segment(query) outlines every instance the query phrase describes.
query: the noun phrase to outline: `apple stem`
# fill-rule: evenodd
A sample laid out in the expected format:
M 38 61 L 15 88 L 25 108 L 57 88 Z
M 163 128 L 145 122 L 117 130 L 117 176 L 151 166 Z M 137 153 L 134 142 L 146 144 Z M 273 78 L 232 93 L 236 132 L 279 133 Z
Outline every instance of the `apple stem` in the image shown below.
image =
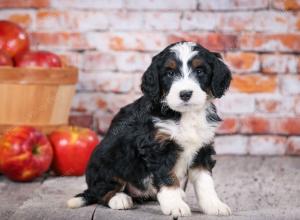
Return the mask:
M 34 145 L 32 149 L 32 153 L 35 155 L 39 154 L 39 149 L 38 148 L 39 146 L 38 145 Z

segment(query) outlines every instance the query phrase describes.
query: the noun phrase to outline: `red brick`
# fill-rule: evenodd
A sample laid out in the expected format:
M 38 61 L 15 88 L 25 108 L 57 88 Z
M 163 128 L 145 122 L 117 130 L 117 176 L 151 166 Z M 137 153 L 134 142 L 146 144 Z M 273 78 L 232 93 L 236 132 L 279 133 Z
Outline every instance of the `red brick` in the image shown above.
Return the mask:
M 81 33 L 58 32 L 55 33 L 39 32 L 35 32 L 31 34 L 31 38 L 32 46 L 34 47 L 38 47 L 42 49 L 51 49 L 49 50 L 56 49 L 75 49 L 79 50 L 86 49 L 91 49 L 91 47 L 87 42 L 85 36 Z
M 102 1 L 96 0 L 84 0 L 84 2 L 81 0 L 51 0 L 51 6 L 54 8 L 64 8 L 71 9 L 69 8 L 84 9 L 94 9 L 92 10 L 99 9 L 101 10 L 106 9 L 123 9 L 125 1 L 121 0 L 112 0 L 114 1 L 108 0 L 100 0 Z
M 73 100 L 72 107 L 74 111 L 82 112 L 91 113 L 98 111 L 106 111 L 111 112 L 115 114 L 122 107 L 134 101 L 138 96 L 134 93 L 126 94 L 103 93 L 101 92 L 81 92 L 76 94 Z
M 223 31 L 232 31 L 236 32 L 247 31 L 252 31 L 254 30 L 254 26 L 253 24 L 254 18 L 253 13 L 251 10 L 250 12 L 242 11 L 243 12 L 238 12 L 222 13 L 220 17 L 220 21 L 218 26 L 217 27 L 218 30 Z
M 300 13 L 297 13 L 298 16 L 295 18 L 291 26 L 293 27 L 291 29 L 299 31 L 300 29 Z
M 285 97 L 285 96 L 269 94 L 270 95 L 260 95 L 256 97 L 256 110 L 262 113 L 287 115 L 288 113 L 292 113 L 293 112 L 294 100 L 292 97 Z
M 264 101 L 259 101 L 258 104 L 258 109 L 261 110 L 265 112 L 274 113 L 272 112 L 277 112 L 280 104 L 281 103 L 276 100 L 268 100 Z
M 41 31 L 45 31 L 49 30 L 54 31 L 63 31 L 67 30 L 76 31 L 103 30 L 108 28 L 108 23 L 107 14 L 103 12 L 95 11 L 87 11 L 61 10 L 45 9 L 37 11 L 36 20 L 36 26 L 37 30 Z
M 184 12 L 184 13 L 181 20 L 181 29 L 185 31 L 188 31 L 193 30 L 193 31 L 197 30 L 216 31 L 219 26 L 222 19 L 221 18 L 221 14 L 219 13 L 205 12 L 200 12 L 196 11 L 198 12 Z M 205 21 L 205 22 L 202 21 L 206 20 Z
M 118 70 L 122 72 L 125 71 L 131 72 L 140 71 L 144 72 L 150 64 L 151 62 L 152 55 L 144 53 L 130 52 L 107 53 L 95 51 L 84 52 L 84 70 Z
M 295 100 L 294 106 L 294 110 L 297 115 L 300 115 L 300 96 L 298 97 L 296 97 Z
M 248 153 L 248 137 L 239 135 L 232 135 L 228 136 L 217 136 L 215 139 L 215 149 L 217 154 L 220 155 L 229 154 L 240 155 L 244 155 Z
M 170 30 L 178 30 L 180 26 L 180 22 L 181 14 L 180 12 L 145 12 L 141 15 L 144 17 L 145 23 L 142 29 L 153 30 L 165 30 L 163 31 Z
M 144 72 L 148 67 L 151 63 L 152 55 L 144 53 L 130 52 L 119 52 L 116 56 L 116 66 L 119 71 L 127 71 L 132 72 L 139 71 Z
M 87 33 L 87 37 L 89 44 L 101 51 L 106 51 L 115 50 L 119 51 L 123 50 L 146 51 L 159 51 L 168 45 L 167 39 L 165 35 L 161 33 L 147 32 L 126 32 L 104 33 L 99 33 Z
M 272 5 L 274 8 L 284 10 L 300 10 L 300 1 L 298 0 L 273 0 Z
M 88 128 L 93 129 L 93 115 L 89 114 L 85 114 L 71 113 L 71 114 L 69 118 L 69 124 L 72 126 L 76 126 Z
M 37 8 L 48 7 L 50 2 L 50 0 L 1 0 L 0 3 L 0 8 Z
M 221 124 L 218 128 L 217 133 L 220 134 L 233 134 L 238 132 L 239 126 L 239 122 L 237 118 L 229 117 L 225 118 L 223 118 L 223 120 Z
M 270 32 L 281 33 L 294 32 L 298 30 L 300 26 L 298 24 L 300 17 L 295 14 L 291 12 L 287 12 L 283 13 L 279 11 L 274 11 L 267 10 L 263 11 L 243 11 L 226 13 L 210 13 L 211 15 L 216 14 L 214 20 L 218 19 L 215 25 L 216 29 L 220 31 L 229 31 L 240 32 L 244 31 L 253 32 L 266 32 L 266 33 Z M 206 23 L 211 23 L 209 22 L 203 22 Z
M 81 73 L 80 76 L 79 87 L 80 91 L 97 91 L 104 92 L 123 93 L 127 93 L 133 90 L 134 82 L 134 74 L 122 73 L 107 72 L 105 71 L 106 72 L 88 73 Z
M 296 17 L 293 13 L 287 12 L 283 13 L 279 11 L 273 11 L 267 10 L 269 11 L 258 11 L 253 13 L 253 19 L 252 23 L 253 27 L 253 30 L 259 32 L 268 32 L 285 33 L 289 31 L 290 30 L 297 30 L 297 28 L 294 24 Z
M 287 154 L 290 155 L 295 155 L 300 156 L 300 137 L 289 137 L 288 139 L 288 143 Z
M 28 30 L 29 29 L 33 29 L 34 23 L 34 11 L 32 10 L 1 10 L 0 17 L 1 20 L 8 20 L 10 21 L 18 24 L 24 28 Z
M 59 55 L 61 60 L 62 60 L 63 66 L 74 66 L 80 69 L 83 67 L 82 62 L 82 55 L 81 53 L 68 51 L 66 52 L 56 51 L 52 51 Z
M 120 30 L 124 31 L 133 30 L 141 30 L 145 27 L 144 22 L 144 14 L 140 12 L 132 12 L 126 11 L 122 10 L 124 11 L 120 11 L 112 12 L 107 14 L 109 22 L 109 28 L 112 30 Z
M 272 121 L 271 133 L 284 134 L 295 135 L 299 135 L 300 133 L 300 117 L 283 117 L 285 118 L 280 118 L 276 120 Z
M 221 51 L 235 49 L 237 46 L 237 36 L 235 35 L 229 34 L 209 33 L 205 33 L 201 34 L 197 33 L 179 33 L 177 34 L 169 34 L 168 39 L 169 43 L 172 43 L 180 41 L 192 41 L 198 43 L 202 45 L 210 50 L 217 51 Z
M 298 57 L 293 55 L 279 55 L 270 54 L 266 55 L 262 55 L 261 59 L 262 65 L 262 72 L 265 73 L 297 73 Z
M 233 91 L 249 93 L 262 93 L 275 92 L 277 87 L 277 82 L 278 80 L 276 76 L 263 76 L 256 74 L 250 74 L 248 75 L 234 75 L 233 78 L 231 85 L 231 90 Z
M 140 9 L 160 10 L 186 10 L 190 9 L 195 10 L 197 6 L 197 1 L 195 0 L 184 0 L 186 1 L 178 0 L 163 0 L 165 1 L 157 0 L 145 0 L 141 1 L 131 0 L 127 0 L 126 5 L 125 7 L 129 9 L 135 9 L 142 10 Z
M 254 34 L 242 34 L 239 40 L 239 44 L 241 49 L 245 50 L 264 51 L 276 51 L 293 52 L 291 51 L 299 52 L 300 50 L 300 34 L 265 34 L 258 33 Z
M 228 0 L 221 0 L 217 1 L 207 0 L 199 0 L 199 9 L 202 10 L 231 10 L 243 10 L 260 9 L 267 8 L 268 6 L 268 0 L 254 0 L 250 1 L 244 0 L 234 0 L 236 1 Z
M 105 134 L 107 131 L 109 127 L 114 116 L 114 114 L 110 112 L 100 111 L 96 113 L 95 116 L 97 127 L 98 132 L 101 134 Z
M 290 117 L 286 116 L 282 117 L 275 117 L 255 116 L 245 116 L 241 118 L 241 129 L 240 129 L 242 133 L 253 134 L 271 134 L 292 135 L 296 135 L 300 134 L 300 117 Z
M 259 62 L 259 58 L 258 54 L 254 53 L 233 52 L 228 52 L 230 53 L 226 53 L 225 57 L 225 61 L 226 61 L 230 69 L 235 72 L 255 72 L 259 71 L 260 64 Z
M 286 137 L 277 136 L 265 135 L 263 136 L 254 136 L 250 137 L 249 146 L 249 153 L 252 155 L 284 155 L 286 151 L 287 145 L 287 141 Z
M 284 13 L 276 11 L 269 11 L 252 11 L 224 12 L 205 12 L 201 11 L 193 12 L 185 12 L 183 15 L 181 24 L 182 30 L 191 30 L 196 31 L 200 30 L 215 31 L 228 32 L 255 31 L 272 32 L 281 33 L 285 33 L 288 31 L 294 31 L 299 30 L 299 26 L 297 26 L 297 16 L 292 13 L 288 12 Z
M 136 73 L 138 74 L 134 74 L 134 92 L 139 95 L 142 95 L 141 88 L 140 89 L 141 83 L 141 81 L 143 73 Z
M 253 113 L 255 110 L 255 102 L 254 97 L 244 94 L 237 94 L 229 93 L 220 99 L 216 100 L 216 102 L 218 109 L 221 113 L 228 114 L 242 114 Z
M 117 69 L 116 64 L 116 56 L 110 53 L 106 53 L 95 51 L 86 51 L 83 56 L 84 69 L 87 70 L 115 70 Z
M 270 123 L 269 119 L 266 118 L 261 116 L 245 116 L 240 119 L 241 121 L 241 127 L 240 129 L 241 133 L 254 134 L 264 134 L 269 133 L 270 129 Z
M 285 75 L 285 76 L 281 78 L 281 90 L 283 94 L 290 95 L 295 95 L 300 94 L 300 75 Z

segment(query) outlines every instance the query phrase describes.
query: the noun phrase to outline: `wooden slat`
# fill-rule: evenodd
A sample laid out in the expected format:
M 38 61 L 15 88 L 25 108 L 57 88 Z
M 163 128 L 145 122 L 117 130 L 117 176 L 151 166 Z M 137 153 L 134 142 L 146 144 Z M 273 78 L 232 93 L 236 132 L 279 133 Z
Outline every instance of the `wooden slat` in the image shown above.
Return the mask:
M 75 85 L 59 85 L 55 86 L 51 85 L 28 85 L 6 84 L 0 84 L 0 124 L 7 125 L 16 125 L 20 124 L 35 125 L 55 125 L 68 123 L 68 116 L 75 91 Z
M 6 67 L 4 68 L 0 68 L 0 84 L 31 84 L 35 85 L 39 84 L 48 85 L 75 84 L 78 80 L 78 71 L 75 67 L 56 68 L 52 68 L 48 69 L 44 68 L 17 68 Z

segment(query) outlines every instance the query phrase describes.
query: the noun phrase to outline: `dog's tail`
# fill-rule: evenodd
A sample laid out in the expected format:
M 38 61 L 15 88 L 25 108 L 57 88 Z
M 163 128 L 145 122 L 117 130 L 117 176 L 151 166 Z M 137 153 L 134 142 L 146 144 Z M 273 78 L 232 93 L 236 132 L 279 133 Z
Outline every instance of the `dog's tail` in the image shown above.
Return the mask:
M 78 208 L 92 204 L 96 203 L 97 201 L 97 199 L 96 199 L 90 194 L 88 190 L 86 190 L 82 193 L 78 194 L 74 197 L 68 200 L 67 203 L 68 208 Z

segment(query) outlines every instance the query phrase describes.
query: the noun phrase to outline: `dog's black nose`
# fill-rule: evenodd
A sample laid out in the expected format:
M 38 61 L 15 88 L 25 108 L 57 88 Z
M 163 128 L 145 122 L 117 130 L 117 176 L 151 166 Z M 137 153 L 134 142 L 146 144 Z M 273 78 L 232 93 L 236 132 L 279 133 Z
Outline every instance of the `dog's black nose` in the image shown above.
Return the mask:
M 189 90 L 182 90 L 184 91 L 180 91 L 179 95 L 180 97 L 183 101 L 187 101 L 191 98 L 193 91 Z

